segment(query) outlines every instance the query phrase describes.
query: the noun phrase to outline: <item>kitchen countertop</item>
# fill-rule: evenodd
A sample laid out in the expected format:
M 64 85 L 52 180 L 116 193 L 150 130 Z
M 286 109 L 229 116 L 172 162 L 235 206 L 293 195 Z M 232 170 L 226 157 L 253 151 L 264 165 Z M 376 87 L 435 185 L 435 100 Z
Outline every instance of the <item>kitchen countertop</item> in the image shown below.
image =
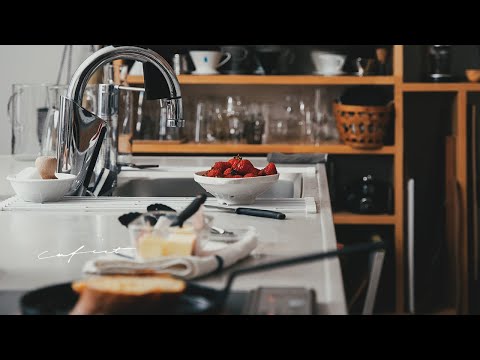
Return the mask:
M 68 258 L 54 258 L 39 261 L 38 255 L 43 252 L 69 254 L 83 245 L 85 250 L 110 251 L 118 247 L 130 247 L 128 231 L 116 220 L 123 213 L 81 213 L 0 211 L 0 291 L 11 290 L 25 290 L 81 278 L 81 268 L 86 261 L 97 255 L 84 254 L 74 256 L 68 263 Z M 214 212 L 215 223 L 226 228 L 243 227 L 249 225 L 256 227 L 259 234 L 259 248 L 256 255 L 236 266 L 246 266 L 286 257 L 336 249 L 336 241 L 332 214 L 330 206 L 325 168 L 321 163 L 317 168 L 318 187 L 320 190 L 316 197 L 318 214 L 288 214 L 287 220 L 282 221 Z M 346 314 L 346 308 L 341 271 L 338 259 L 325 261 L 275 270 L 237 278 L 233 289 L 245 291 L 261 286 L 272 287 L 305 287 L 315 289 L 322 314 Z M 189 167 L 210 167 L 213 162 L 224 160 L 212 157 L 139 157 L 134 159 L 135 163 L 158 163 L 161 169 Z M 0 156 L 0 200 L 13 196 L 14 192 L 5 178 L 8 174 L 14 174 L 28 166 L 33 166 L 33 162 L 16 161 L 10 156 Z M 203 284 L 218 288 L 223 288 L 227 276 L 223 273 L 215 276 L 209 276 L 199 281 Z M 252 158 L 254 164 L 265 164 L 265 158 Z

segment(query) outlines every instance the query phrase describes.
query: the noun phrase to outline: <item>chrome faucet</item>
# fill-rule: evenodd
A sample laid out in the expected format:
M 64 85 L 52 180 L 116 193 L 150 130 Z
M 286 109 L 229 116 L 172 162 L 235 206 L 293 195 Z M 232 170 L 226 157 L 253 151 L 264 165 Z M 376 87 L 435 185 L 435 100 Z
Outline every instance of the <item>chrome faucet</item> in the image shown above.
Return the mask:
M 71 173 L 78 176 L 68 194 L 82 196 L 88 193 L 88 189 L 95 167 L 107 168 L 116 177 L 117 138 L 118 106 L 118 92 L 121 87 L 113 84 L 99 84 L 98 109 L 95 115 L 81 106 L 85 89 L 90 78 L 97 69 L 110 62 L 119 59 L 135 60 L 140 62 L 153 64 L 160 72 L 165 80 L 168 90 L 168 95 L 160 101 L 161 106 L 166 108 L 168 127 L 184 127 L 182 99 L 179 82 L 167 61 L 155 52 L 150 50 L 131 46 L 119 47 L 109 46 L 94 53 L 81 64 L 71 79 L 66 96 L 61 97 L 57 152 L 57 172 Z M 114 181 L 112 187 L 117 183 Z

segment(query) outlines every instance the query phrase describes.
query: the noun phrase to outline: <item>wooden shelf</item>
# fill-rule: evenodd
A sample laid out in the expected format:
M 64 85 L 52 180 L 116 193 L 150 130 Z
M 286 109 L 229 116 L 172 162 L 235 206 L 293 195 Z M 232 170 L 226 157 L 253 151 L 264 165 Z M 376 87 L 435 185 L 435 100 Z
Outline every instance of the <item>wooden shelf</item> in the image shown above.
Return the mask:
M 396 219 L 394 215 L 363 215 L 346 212 L 338 212 L 334 214 L 334 223 L 340 225 L 348 225 L 352 224 L 357 225 L 393 225 L 396 223 Z
M 306 75 L 213 75 L 179 75 L 178 77 L 180 84 L 185 85 L 393 85 L 395 81 L 393 76 L 367 76 L 363 77 L 355 76 L 328 76 Z M 130 85 L 140 85 L 144 83 L 143 76 L 129 76 L 127 80 Z
M 316 146 L 312 145 L 278 144 L 253 145 L 249 144 L 202 144 L 182 143 L 184 144 L 147 140 L 134 140 L 132 148 L 133 152 L 138 154 L 145 153 L 167 153 L 190 154 L 223 154 L 227 153 L 236 154 L 264 154 L 273 152 L 294 153 L 321 153 L 334 154 L 357 155 L 393 155 L 395 152 L 395 146 L 386 146 L 377 150 L 358 150 L 346 145 L 335 143 L 328 143 Z
M 450 92 L 467 91 L 480 92 L 480 83 L 404 83 L 400 86 L 403 92 Z

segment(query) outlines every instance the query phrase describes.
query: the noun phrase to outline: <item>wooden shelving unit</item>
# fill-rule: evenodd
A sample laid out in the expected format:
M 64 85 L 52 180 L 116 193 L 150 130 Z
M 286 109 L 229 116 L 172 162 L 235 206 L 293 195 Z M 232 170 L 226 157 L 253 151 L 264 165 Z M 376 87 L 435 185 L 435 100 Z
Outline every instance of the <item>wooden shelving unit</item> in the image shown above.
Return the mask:
M 299 153 L 323 153 L 347 155 L 391 155 L 393 160 L 394 196 L 394 215 L 361 215 L 341 212 L 333 214 L 336 225 L 387 225 L 394 227 L 396 308 L 399 313 L 404 312 L 406 295 L 405 278 L 406 269 L 405 265 L 404 216 L 404 97 L 406 93 L 451 92 L 456 93 L 456 113 L 455 132 L 457 137 L 456 148 L 456 174 L 462 199 L 463 213 L 467 211 L 466 207 L 467 171 L 465 163 L 466 153 L 466 118 L 467 96 L 469 92 L 480 92 L 480 84 L 462 83 L 446 83 L 442 84 L 422 83 L 404 83 L 404 45 L 394 45 L 393 62 L 394 67 L 393 76 L 371 76 L 367 77 L 345 76 L 324 77 L 320 76 L 273 76 L 251 75 L 218 75 L 212 76 L 180 75 L 179 80 L 182 85 L 194 86 L 227 85 L 257 86 L 268 85 L 313 86 L 340 86 L 369 85 L 392 86 L 394 92 L 395 108 L 395 133 L 394 146 L 388 146 L 374 151 L 356 150 L 342 144 L 323 144 L 319 146 L 285 144 L 273 145 L 238 145 L 216 144 L 163 144 L 157 141 L 135 141 L 132 148 L 135 153 L 190 154 L 217 154 L 221 153 L 262 154 L 272 152 Z M 462 304 L 467 306 L 464 294 L 466 288 L 467 264 L 462 262 L 460 276 L 462 280 Z M 467 236 L 465 231 L 458 240 L 459 252 L 467 259 Z M 143 77 L 129 77 L 128 82 L 133 85 L 143 85 Z M 466 227 L 466 217 L 463 217 L 461 226 Z
M 463 91 L 480 92 L 480 83 L 403 83 L 400 88 L 405 92 L 458 92 Z
M 139 154 L 150 154 L 154 153 L 175 154 L 217 154 L 221 153 L 232 154 L 265 154 L 273 152 L 294 153 L 322 153 L 352 155 L 393 155 L 395 152 L 395 146 L 386 146 L 377 150 L 366 150 L 354 149 L 346 145 L 335 143 L 327 143 L 320 145 L 272 144 L 259 145 L 243 144 L 203 144 L 181 143 L 163 143 L 159 141 L 142 140 L 138 140 L 133 142 L 133 152 Z
M 403 313 L 405 296 L 404 281 L 404 249 L 403 228 L 404 224 L 403 205 L 403 111 L 403 45 L 394 45 L 394 74 L 390 76 L 336 76 L 294 75 L 271 76 L 257 75 L 182 75 L 178 76 L 180 84 L 186 86 L 209 86 L 226 85 L 257 86 L 277 85 L 288 86 L 346 86 L 367 85 L 392 86 L 395 93 L 396 110 L 395 129 L 395 146 L 386 146 L 377 150 L 357 150 L 343 144 L 333 143 L 328 143 L 317 146 L 289 144 L 253 145 L 241 144 L 237 145 L 227 144 L 196 144 L 186 143 L 182 144 L 156 141 L 133 141 L 133 152 L 139 154 L 262 154 L 273 152 L 296 153 L 325 153 L 339 155 L 364 155 L 381 156 L 388 155 L 393 157 L 394 167 L 395 215 L 361 215 L 343 212 L 334 214 L 334 222 L 338 225 L 389 225 L 394 227 L 395 240 L 396 290 L 396 310 Z M 144 81 L 143 76 L 129 76 L 127 80 L 130 85 L 143 85 Z
M 340 225 L 395 225 L 397 218 L 393 215 L 364 215 L 356 214 L 345 212 L 335 212 L 334 215 L 334 220 L 335 224 Z
M 330 77 L 326 76 L 304 75 L 281 75 L 277 76 L 271 75 L 266 76 L 262 75 L 178 75 L 179 82 L 183 85 L 310 85 L 314 86 L 327 85 L 394 85 L 395 81 L 394 76 L 367 76 L 363 77 L 355 76 L 334 76 Z M 142 76 L 129 76 L 127 79 L 128 83 L 134 85 L 142 85 L 144 81 Z

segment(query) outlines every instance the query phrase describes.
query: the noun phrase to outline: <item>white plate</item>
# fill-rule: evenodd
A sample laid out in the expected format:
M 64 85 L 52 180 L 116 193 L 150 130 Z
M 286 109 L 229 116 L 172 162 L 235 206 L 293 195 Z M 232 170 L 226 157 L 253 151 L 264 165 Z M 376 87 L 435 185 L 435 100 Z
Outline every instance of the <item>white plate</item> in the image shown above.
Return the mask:
M 216 75 L 221 74 L 217 71 L 206 73 L 202 72 L 192 71 L 192 73 L 190 74 L 197 75 Z

